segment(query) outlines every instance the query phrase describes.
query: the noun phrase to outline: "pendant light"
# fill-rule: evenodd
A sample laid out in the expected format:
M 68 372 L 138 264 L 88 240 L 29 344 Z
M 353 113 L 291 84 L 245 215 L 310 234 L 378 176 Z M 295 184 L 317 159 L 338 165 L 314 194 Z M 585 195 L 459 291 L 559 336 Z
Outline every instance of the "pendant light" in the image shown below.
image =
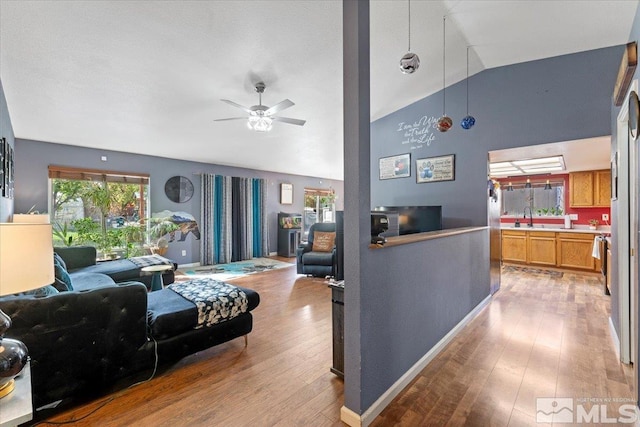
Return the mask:
M 551 190 L 552 188 L 550 182 L 550 180 L 546 180 L 546 183 L 544 187 L 544 190 Z
M 467 54 L 466 58 L 467 64 L 466 62 L 467 67 L 466 90 L 466 109 L 467 115 L 462 119 L 460 124 L 463 129 L 468 130 L 474 126 L 476 120 L 473 116 L 469 115 L 469 57 L 469 46 L 467 46 Z
M 513 188 L 512 182 L 509 182 L 507 187 L 507 191 L 514 191 Z
M 401 72 L 405 74 L 412 74 L 418 69 L 420 64 L 420 60 L 417 54 L 411 52 L 411 0 L 408 0 L 408 52 L 400 59 L 399 65 Z
M 443 115 L 438 119 L 437 124 L 437 129 L 441 132 L 446 132 L 451 128 L 453 123 L 451 118 L 446 115 L 446 98 L 445 94 L 446 90 L 446 86 L 445 77 L 446 79 L 445 71 L 446 57 L 445 53 L 446 47 L 446 14 L 443 18 Z
M 527 178 L 527 180 L 525 184 L 524 188 L 528 189 L 532 188 L 532 185 L 529 178 Z

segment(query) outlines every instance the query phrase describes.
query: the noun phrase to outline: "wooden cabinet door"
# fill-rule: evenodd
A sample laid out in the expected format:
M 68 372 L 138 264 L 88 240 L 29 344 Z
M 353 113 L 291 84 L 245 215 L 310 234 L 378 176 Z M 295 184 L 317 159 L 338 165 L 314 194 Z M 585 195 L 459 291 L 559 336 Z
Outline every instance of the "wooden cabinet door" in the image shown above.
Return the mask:
M 570 195 L 570 207 L 587 207 L 594 206 L 594 201 L 593 197 L 594 193 L 594 174 L 590 171 L 585 172 L 578 172 L 570 173 L 569 177 Z
M 555 266 L 556 264 L 556 236 L 555 232 L 529 232 L 528 249 L 528 262 L 531 264 Z
M 502 231 L 502 261 L 525 263 L 527 262 L 527 237 L 525 231 Z
M 598 207 L 609 207 L 611 198 L 611 174 L 610 170 L 604 170 L 595 172 L 594 201 L 594 205 Z
M 586 270 L 595 270 L 595 262 L 592 256 L 594 238 L 594 234 L 580 233 L 557 233 L 557 266 L 562 267 Z

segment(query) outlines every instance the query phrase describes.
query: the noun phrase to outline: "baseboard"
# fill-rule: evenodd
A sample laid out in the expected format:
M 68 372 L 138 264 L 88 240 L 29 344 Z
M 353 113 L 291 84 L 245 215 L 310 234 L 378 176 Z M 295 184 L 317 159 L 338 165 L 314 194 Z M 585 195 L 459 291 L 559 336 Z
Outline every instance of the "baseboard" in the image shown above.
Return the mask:
M 200 263 L 198 262 L 194 263 L 180 264 L 179 263 L 178 268 L 188 268 L 199 267 L 200 265 Z
M 272 256 L 277 256 L 278 252 L 277 254 L 277 250 L 276 252 L 271 252 L 270 251 L 269 256 L 274 257 Z
M 372 423 L 375 419 L 391 402 L 446 346 L 491 300 L 490 294 L 484 299 L 455 326 L 433 347 L 403 375 L 384 393 L 360 416 L 358 414 L 343 406 L 341 409 L 341 421 L 352 427 L 365 427 Z
M 615 350 L 619 360 L 620 360 L 620 341 L 612 321 L 611 317 L 609 317 L 609 325 L 611 337 L 614 345 Z

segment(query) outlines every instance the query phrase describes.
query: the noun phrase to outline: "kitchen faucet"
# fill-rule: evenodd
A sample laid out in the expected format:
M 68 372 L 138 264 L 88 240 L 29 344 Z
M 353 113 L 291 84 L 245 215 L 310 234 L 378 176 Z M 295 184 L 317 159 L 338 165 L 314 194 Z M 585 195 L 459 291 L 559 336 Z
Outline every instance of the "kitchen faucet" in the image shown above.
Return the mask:
M 532 228 L 533 226 L 532 208 L 529 206 L 524 207 L 523 216 L 525 220 L 527 218 L 526 213 L 527 209 L 529 209 L 529 221 L 527 225 L 528 227 Z

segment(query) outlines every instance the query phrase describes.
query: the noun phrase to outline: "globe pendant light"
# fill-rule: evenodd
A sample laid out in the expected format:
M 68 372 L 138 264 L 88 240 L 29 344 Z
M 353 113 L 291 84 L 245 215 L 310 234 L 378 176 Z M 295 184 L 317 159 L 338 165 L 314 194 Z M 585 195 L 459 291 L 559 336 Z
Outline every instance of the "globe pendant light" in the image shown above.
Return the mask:
M 466 109 L 467 115 L 462 119 L 460 124 L 463 129 L 468 130 L 473 127 L 476 121 L 475 118 L 468 113 L 469 109 L 469 88 L 468 90 L 469 82 L 468 84 L 469 76 L 469 46 L 467 46 L 467 67 L 466 90 Z
M 405 74 L 412 74 L 418 69 L 420 64 L 420 60 L 417 54 L 411 52 L 411 47 L 410 43 L 411 39 L 411 2 L 412 1 L 408 0 L 408 52 L 400 59 L 399 65 L 401 72 Z
M 445 56 L 446 42 L 446 14 L 443 18 L 443 115 L 438 119 L 437 124 L 437 129 L 441 132 L 446 132 L 451 128 L 453 123 L 451 118 L 446 115 L 446 98 L 445 94 L 446 90 L 445 74 L 446 54 Z

